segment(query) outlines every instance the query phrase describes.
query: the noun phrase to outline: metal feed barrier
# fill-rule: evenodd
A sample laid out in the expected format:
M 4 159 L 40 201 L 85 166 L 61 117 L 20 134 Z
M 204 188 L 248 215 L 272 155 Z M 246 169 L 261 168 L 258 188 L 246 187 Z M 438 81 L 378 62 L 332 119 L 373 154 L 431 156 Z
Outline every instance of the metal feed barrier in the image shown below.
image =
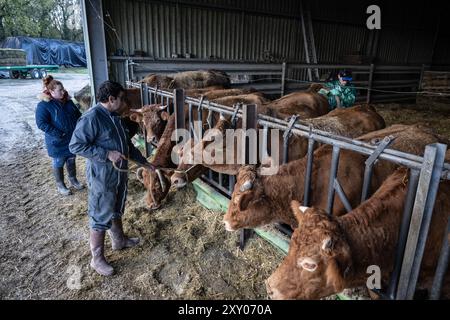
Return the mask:
M 308 76 L 311 70 L 320 71 L 322 76 L 344 69 L 349 69 L 353 70 L 354 79 L 353 83 L 358 91 L 357 102 L 387 102 L 411 100 L 416 99 L 416 92 L 420 89 L 424 71 L 428 69 L 428 66 L 406 66 L 378 65 L 374 64 L 364 65 L 321 64 L 289 62 L 277 63 L 260 63 L 236 61 L 212 61 L 196 59 L 177 59 L 155 60 L 139 57 L 128 58 L 112 56 L 108 58 L 111 63 L 111 69 L 115 80 L 123 84 L 130 81 L 139 81 L 149 74 L 168 74 L 186 71 L 212 69 L 224 71 L 232 77 L 243 76 L 249 81 L 232 81 L 231 88 L 252 88 L 264 93 L 282 96 L 292 92 L 308 88 L 311 82 Z
M 327 212 L 332 212 L 336 193 L 344 204 L 347 211 L 352 209 L 337 179 L 337 172 L 340 150 L 344 149 L 353 151 L 367 156 L 361 202 L 369 198 L 369 188 L 373 165 L 379 159 L 392 162 L 410 169 L 406 201 L 395 256 L 394 267 L 387 290 L 373 290 L 384 299 L 413 299 L 423 255 L 440 180 L 450 180 L 450 164 L 444 163 L 447 146 L 439 143 L 427 145 L 423 157 L 387 148 L 392 141 L 389 136 L 376 145 L 335 135 L 324 131 L 313 129 L 304 122 L 293 118 L 289 121 L 278 119 L 263 115 L 257 115 L 256 105 L 248 105 L 241 108 L 234 108 L 199 99 L 184 96 L 184 90 L 176 89 L 173 93 L 149 87 L 144 84 L 127 82 L 128 87 L 141 88 L 143 104 L 162 103 L 171 106 L 169 111 L 176 114 L 176 128 L 184 128 L 184 105 L 188 105 L 190 125 L 195 107 L 201 120 L 202 108 L 234 117 L 242 118 L 242 128 L 255 128 L 258 124 L 264 129 L 266 142 L 269 128 L 278 129 L 284 132 L 284 163 L 289 151 L 287 147 L 291 133 L 308 139 L 307 165 L 304 186 L 304 205 L 308 207 L 310 200 L 310 190 L 314 147 L 315 143 L 327 144 L 333 147 L 328 193 Z M 441 247 L 441 253 L 435 275 L 430 299 L 439 298 L 448 263 L 449 249 L 447 234 L 450 230 L 450 220 Z M 201 178 L 221 192 L 231 197 L 235 179 L 225 175 L 214 173 L 210 172 Z M 215 124 L 210 122 L 210 129 Z M 245 234 L 243 230 L 241 237 Z

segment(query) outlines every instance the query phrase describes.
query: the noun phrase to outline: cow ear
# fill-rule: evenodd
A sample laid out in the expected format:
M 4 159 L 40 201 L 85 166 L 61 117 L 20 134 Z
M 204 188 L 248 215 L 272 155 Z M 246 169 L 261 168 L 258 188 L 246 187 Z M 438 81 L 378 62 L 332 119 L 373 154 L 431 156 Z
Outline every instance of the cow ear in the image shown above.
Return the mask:
M 168 112 L 164 111 L 163 110 L 160 114 L 161 119 L 165 121 L 167 121 L 169 119 L 170 115 Z
M 129 116 L 130 119 L 135 122 L 140 123 L 142 120 L 142 115 L 140 113 L 132 112 L 131 112 Z
M 296 200 L 292 200 L 291 203 L 291 209 L 295 216 L 300 226 L 301 220 L 303 220 L 304 214 L 304 208 L 308 208 L 300 205 L 300 203 Z

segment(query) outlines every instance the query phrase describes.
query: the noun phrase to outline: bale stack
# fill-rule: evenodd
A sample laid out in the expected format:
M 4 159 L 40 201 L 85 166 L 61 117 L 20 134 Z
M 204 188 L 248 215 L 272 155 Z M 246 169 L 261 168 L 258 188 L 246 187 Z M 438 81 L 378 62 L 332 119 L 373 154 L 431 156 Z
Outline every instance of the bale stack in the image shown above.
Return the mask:
M 0 49 L 0 66 L 23 66 L 27 65 L 26 53 L 24 50 L 18 49 Z
M 443 104 L 448 105 L 450 104 L 450 72 L 446 71 L 425 71 L 423 75 L 421 85 L 421 89 L 424 93 L 418 95 L 416 100 L 417 104 L 427 104 L 431 106 L 439 105 Z

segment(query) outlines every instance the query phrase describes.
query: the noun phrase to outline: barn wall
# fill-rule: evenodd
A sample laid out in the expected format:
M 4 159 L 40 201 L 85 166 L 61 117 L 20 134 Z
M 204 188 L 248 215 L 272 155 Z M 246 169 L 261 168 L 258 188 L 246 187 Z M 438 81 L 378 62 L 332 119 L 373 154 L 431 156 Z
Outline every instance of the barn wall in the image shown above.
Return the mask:
M 129 54 L 133 54 L 135 50 L 143 50 L 150 56 L 158 59 L 171 58 L 173 53 L 181 55 L 188 53 L 193 57 L 203 59 L 245 60 L 252 61 L 304 61 L 303 42 L 299 18 L 300 9 L 299 1 L 246 0 L 198 0 L 172 1 L 104 0 L 105 21 L 108 55 L 114 55 L 119 47 Z M 450 56 L 448 52 L 448 36 L 441 31 L 436 42 L 435 36 L 440 13 L 445 11 L 440 4 L 424 0 L 410 3 L 406 6 L 400 2 L 388 1 L 375 1 L 382 8 L 382 31 L 369 31 L 365 25 L 367 17 L 366 9 L 373 1 L 346 0 L 345 3 L 339 2 L 308 1 L 311 10 L 319 63 L 342 63 L 342 56 L 352 54 L 369 55 L 374 54 L 374 62 L 380 64 L 431 64 L 433 56 L 436 64 L 450 64 Z

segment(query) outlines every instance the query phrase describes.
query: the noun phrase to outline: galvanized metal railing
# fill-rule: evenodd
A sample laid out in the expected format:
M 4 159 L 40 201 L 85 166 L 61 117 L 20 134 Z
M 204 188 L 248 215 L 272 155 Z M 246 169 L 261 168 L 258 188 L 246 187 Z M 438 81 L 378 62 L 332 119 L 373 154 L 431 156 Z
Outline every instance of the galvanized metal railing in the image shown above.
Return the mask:
M 374 64 L 367 65 L 319 64 L 294 62 L 296 61 L 277 63 L 260 63 L 236 61 L 211 61 L 196 59 L 174 59 L 158 60 L 136 57 L 132 60 L 124 57 L 109 57 L 114 79 L 122 83 L 141 80 L 150 73 L 159 74 L 166 74 L 203 69 L 214 69 L 223 71 L 230 75 L 244 75 L 250 78 L 249 83 L 234 83 L 231 87 L 242 88 L 251 87 L 266 94 L 283 95 L 295 91 L 305 89 L 310 85 L 308 74 L 310 70 L 318 70 L 324 75 L 344 69 L 353 69 L 354 79 L 353 83 L 360 93 L 357 97 L 357 102 L 388 102 L 410 100 L 414 100 L 417 92 L 420 88 L 424 71 L 428 69 L 426 65 L 414 66 L 378 65 Z
M 268 133 L 268 128 L 281 130 L 288 133 L 284 135 L 284 161 L 286 161 L 288 152 L 287 147 L 290 133 L 308 139 L 308 147 L 304 194 L 304 205 L 308 206 L 310 202 L 311 178 L 315 143 L 327 144 L 333 146 L 328 192 L 327 211 L 331 214 L 336 193 L 344 204 L 347 211 L 352 209 L 337 179 L 337 170 L 339 162 L 339 156 L 342 149 L 350 150 L 367 156 L 363 187 L 361 197 L 361 203 L 369 197 L 369 186 L 374 162 L 379 159 L 392 162 L 410 169 L 407 193 L 394 261 L 394 269 L 391 275 L 389 287 L 384 291 L 374 290 L 386 299 L 412 299 L 415 291 L 435 201 L 439 185 L 441 179 L 450 180 L 450 164 L 444 162 L 447 145 L 437 143 L 426 146 L 423 157 L 387 148 L 392 141 L 389 136 L 376 145 L 340 136 L 312 128 L 302 121 L 297 119 L 288 121 L 257 114 L 256 105 L 248 105 L 240 109 L 221 105 L 207 101 L 184 96 L 184 91 L 177 89 L 173 93 L 155 88 L 150 88 L 144 84 L 128 82 L 128 86 L 142 89 L 143 104 L 152 103 L 169 103 L 177 119 L 177 129 L 184 128 L 184 107 L 186 103 L 189 107 L 189 123 L 191 123 L 193 108 L 197 108 L 199 120 L 202 120 L 201 108 L 205 108 L 211 111 L 238 117 L 243 119 L 243 128 L 255 128 L 260 124 Z M 447 233 L 442 243 L 441 254 L 436 272 L 431 298 L 435 299 L 439 297 L 441 286 L 448 264 L 448 246 Z M 203 179 L 218 190 L 230 197 L 233 191 L 234 183 L 234 177 L 227 177 L 210 171 Z M 241 231 L 241 241 L 244 235 L 246 231 Z M 210 127 L 215 125 L 210 123 Z

